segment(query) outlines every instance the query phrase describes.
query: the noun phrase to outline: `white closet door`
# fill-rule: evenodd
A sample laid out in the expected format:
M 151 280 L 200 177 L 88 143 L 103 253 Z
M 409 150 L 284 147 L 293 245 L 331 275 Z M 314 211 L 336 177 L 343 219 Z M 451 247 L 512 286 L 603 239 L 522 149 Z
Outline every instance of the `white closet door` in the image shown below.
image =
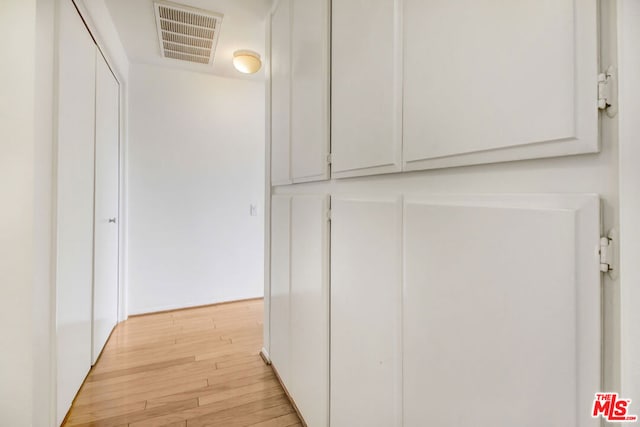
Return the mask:
M 291 81 L 291 0 L 281 0 L 271 18 L 271 109 L 271 175 L 272 185 L 291 184 L 290 157 L 291 146 L 290 129 L 290 106 L 291 99 L 290 95 Z
M 541 157 L 557 156 L 598 151 L 598 120 L 597 97 L 598 51 L 597 0 L 519 0 L 503 2 L 488 0 L 404 0 L 404 155 L 405 169 L 410 170 Z
M 95 46 L 71 0 L 64 0 L 59 3 L 59 97 L 58 101 L 57 208 L 56 313 L 57 362 L 57 419 L 59 424 L 65 416 L 91 365 L 92 314 L 94 173 Z
M 329 285 L 328 262 L 328 197 L 323 195 L 297 195 L 292 198 L 291 215 L 291 304 L 290 308 L 291 330 L 291 395 L 309 427 L 328 427 L 329 357 Z
M 401 171 L 402 137 L 402 107 L 400 6 L 398 0 L 340 0 L 332 3 L 332 82 L 331 112 L 332 177 L 344 177 Z
M 269 354 L 273 365 L 287 389 L 291 389 L 291 382 L 290 369 L 291 359 L 290 355 L 291 351 L 290 302 L 291 295 L 290 282 L 290 259 L 291 253 L 290 249 L 291 237 L 290 229 L 291 225 L 291 197 L 274 195 L 271 204 L 271 276 L 270 315 L 270 341 Z
M 118 230 L 119 194 L 119 85 L 101 54 L 97 52 L 96 58 L 95 155 L 95 211 L 94 226 L 95 232 L 94 265 L 93 318 L 93 343 L 92 362 L 95 363 L 117 321 L 118 303 L 118 251 L 119 234 Z
M 292 29 L 291 42 L 292 46 L 291 91 L 291 158 L 292 177 L 294 182 L 316 181 L 329 178 L 329 169 L 327 157 L 329 153 L 329 12 L 330 6 L 328 0 L 294 0 L 292 4 Z
M 331 204 L 332 215 L 331 226 L 331 405 L 331 427 L 367 426 L 372 427 L 401 427 L 401 379 L 402 375 L 401 358 L 401 261 L 402 205 L 399 199 L 333 198 Z
M 406 427 L 437 426 L 513 427 L 575 427 L 598 426 L 599 420 L 591 418 L 592 395 L 600 389 L 600 279 L 598 251 L 600 234 L 599 201 L 596 195 L 509 196 L 505 195 L 408 199 L 405 204 L 404 233 L 404 272 L 403 318 L 404 422 Z

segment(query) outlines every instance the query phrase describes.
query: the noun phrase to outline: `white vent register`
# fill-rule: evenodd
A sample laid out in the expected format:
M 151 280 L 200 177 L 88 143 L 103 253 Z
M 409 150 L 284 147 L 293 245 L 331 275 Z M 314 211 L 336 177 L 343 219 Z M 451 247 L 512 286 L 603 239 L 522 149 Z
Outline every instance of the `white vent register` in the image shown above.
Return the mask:
M 158 36 L 161 52 L 163 57 L 203 64 L 212 64 L 214 56 L 223 16 L 222 14 L 168 2 L 154 2 Z

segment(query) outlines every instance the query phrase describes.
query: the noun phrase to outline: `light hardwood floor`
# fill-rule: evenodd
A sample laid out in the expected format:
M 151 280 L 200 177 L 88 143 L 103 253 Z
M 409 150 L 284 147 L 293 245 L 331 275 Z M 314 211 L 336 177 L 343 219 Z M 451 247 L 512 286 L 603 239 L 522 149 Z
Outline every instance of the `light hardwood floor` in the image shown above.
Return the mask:
M 270 367 L 265 365 L 258 353 L 262 346 L 263 300 L 252 300 L 130 318 L 116 327 L 99 360 L 90 373 L 74 402 L 64 426 L 104 426 L 123 427 L 169 426 L 173 427 L 220 426 L 228 427 L 241 426 L 271 427 L 300 426 L 300 421 Z

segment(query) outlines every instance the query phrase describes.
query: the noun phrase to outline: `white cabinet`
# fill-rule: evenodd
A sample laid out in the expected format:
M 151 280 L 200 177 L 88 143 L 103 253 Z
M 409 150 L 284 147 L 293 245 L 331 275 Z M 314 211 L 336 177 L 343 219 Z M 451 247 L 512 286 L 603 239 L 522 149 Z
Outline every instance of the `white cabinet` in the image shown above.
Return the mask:
M 404 28 L 404 124 L 403 157 L 405 170 L 411 170 L 542 157 L 558 156 L 599 151 L 597 95 L 598 53 L 597 0 L 523 0 L 504 2 L 468 0 L 451 2 L 443 0 L 404 0 L 403 24 Z
M 117 322 L 118 316 L 118 294 L 119 190 L 119 85 L 99 51 L 96 56 L 95 143 L 95 191 L 93 301 L 93 338 L 92 363 L 95 363 Z
M 271 256 L 270 319 L 270 341 L 269 352 L 272 363 L 276 368 L 282 382 L 289 388 L 291 384 L 290 368 L 291 356 L 290 298 L 291 294 L 290 283 L 290 259 L 291 253 L 290 249 L 291 232 L 290 228 L 291 222 L 291 197 L 273 195 L 271 206 Z
M 333 196 L 331 200 L 330 246 L 327 241 L 327 197 L 318 195 L 275 195 L 272 216 L 272 350 L 274 363 L 308 425 L 338 427 L 356 425 L 422 427 L 427 421 L 437 426 L 532 427 L 540 425 L 540 408 L 544 408 L 545 426 L 598 426 L 590 413 L 594 390 L 600 390 L 601 362 L 601 278 L 598 252 L 600 240 L 600 201 L 596 194 L 406 195 L 369 195 Z
M 291 60 L 291 0 L 281 0 L 278 4 L 271 17 L 271 57 L 270 62 L 271 70 L 271 185 L 281 185 L 291 183 L 290 159 L 291 140 L 290 135 L 290 110 Z
M 328 179 L 329 165 L 329 86 L 331 90 L 331 136 L 332 174 L 335 178 L 595 152 L 599 151 L 597 98 L 598 54 L 598 21 L 596 0 L 568 0 L 552 1 L 518 0 L 504 5 L 486 0 L 454 2 L 435 0 L 343 0 L 334 2 L 331 12 L 331 81 L 329 85 L 329 6 L 327 0 L 282 0 L 272 15 L 272 183 L 276 185 Z
M 600 421 L 590 417 L 594 391 L 600 390 L 600 280 L 598 252 L 600 222 L 598 197 L 590 195 L 527 196 L 449 196 L 406 200 L 404 218 L 403 368 L 404 376 L 404 426 L 409 427 L 425 426 L 425 420 L 436 426 L 525 427 L 598 426 Z
M 291 383 L 289 389 L 292 396 L 309 427 L 328 427 L 329 359 L 329 271 L 328 267 L 329 245 L 327 212 L 328 208 L 328 197 L 324 195 L 297 195 L 292 198 L 291 207 L 291 302 L 290 310 L 291 346 Z
M 60 1 L 59 19 L 58 122 L 57 187 L 56 331 L 57 365 L 57 422 L 62 421 L 91 366 L 92 338 L 92 309 L 94 190 L 94 144 L 95 80 L 96 48 L 71 0 Z
M 279 231 L 282 248 L 272 248 L 277 276 L 289 274 L 272 292 L 281 308 L 271 317 L 288 329 L 278 330 L 272 322 L 272 338 L 287 355 L 273 358 L 290 361 L 285 369 L 292 397 L 311 427 L 358 425 L 420 427 L 595 426 L 589 407 L 601 385 L 601 278 L 598 255 L 600 224 L 599 196 L 615 198 L 615 166 L 607 155 L 572 159 L 522 163 L 521 168 L 485 167 L 360 179 L 363 176 L 599 152 L 598 72 L 598 2 L 594 0 L 517 0 L 506 2 L 483 0 L 333 0 L 331 14 L 331 178 L 353 178 L 308 186 L 309 191 L 331 193 L 330 266 L 327 262 L 325 205 L 322 196 L 300 196 L 298 187 L 279 188 L 277 198 L 291 197 L 290 209 L 271 221 L 291 222 L 288 235 Z M 322 84 L 325 6 L 323 1 L 292 0 L 280 4 L 276 14 L 290 6 L 290 17 L 278 17 L 291 27 L 290 40 L 277 35 L 271 43 L 290 48 L 290 87 L 273 100 L 290 96 L 290 127 L 290 175 L 275 173 L 274 183 L 293 183 L 326 179 L 326 86 Z M 330 304 L 326 299 L 326 271 L 330 271 Z M 528 194 L 485 194 L 509 190 Z M 324 341 L 329 326 L 330 344 Z M 610 125 L 601 128 L 609 136 Z
M 400 0 L 342 0 L 332 2 L 332 34 L 331 115 L 332 177 L 342 177 L 401 171 L 402 137 L 402 93 Z
M 402 376 L 401 357 L 401 264 L 402 205 L 399 198 L 378 199 L 333 197 L 331 205 L 332 214 L 331 231 L 331 399 L 331 427 L 369 426 L 374 427 L 401 427 L 401 380 Z

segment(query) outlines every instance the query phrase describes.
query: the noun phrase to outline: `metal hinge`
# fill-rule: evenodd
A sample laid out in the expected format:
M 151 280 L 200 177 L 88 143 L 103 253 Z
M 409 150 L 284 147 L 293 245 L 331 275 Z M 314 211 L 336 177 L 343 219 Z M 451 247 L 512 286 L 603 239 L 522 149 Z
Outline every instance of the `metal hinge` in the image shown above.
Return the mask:
M 600 271 L 604 272 L 608 272 L 612 270 L 613 257 L 612 250 L 612 239 L 608 237 L 600 237 L 600 248 L 599 252 L 600 258 Z
M 609 117 L 614 117 L 617 112 L 617 79 L 615 66 L 609 66 L 605 72 L 598 75 L 598 107 L 600 110 L 604 110 Z
M 332 219 L 332 210 L 330 209 L 328 209 L 326 213 L 326 217 L 328 221 L 331 221 Z
M 331 165 L 333 161 L 333 156 L 330 152 L 328 155 L 327 153 L 326 160 L 329 165 Z
M 607 274 L 609 278 L 615 280 L 618 276 L 618 267 L 617 246 L 619 239 L 617 229 L 613 228 L 608 232 L 606 236 L 601 236 L 599 244 L 599 266 L 600 271 Z

